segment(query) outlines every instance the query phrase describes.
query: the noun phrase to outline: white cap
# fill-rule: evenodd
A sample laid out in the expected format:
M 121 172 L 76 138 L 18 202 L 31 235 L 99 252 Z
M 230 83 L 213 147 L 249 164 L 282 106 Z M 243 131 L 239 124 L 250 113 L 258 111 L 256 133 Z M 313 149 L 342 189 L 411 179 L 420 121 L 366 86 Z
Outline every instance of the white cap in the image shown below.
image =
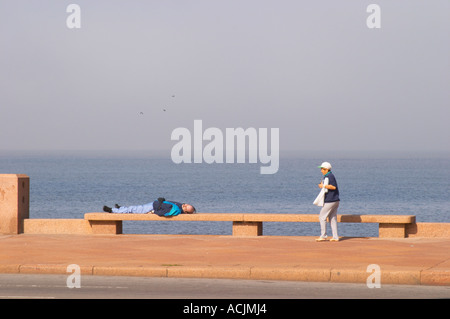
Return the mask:
M 328 162 L 324 162 L 319 166 L 317 167 L 320 168 L 324 168 L 330 170 L 331 170 L 332 167 L 330 163 Z

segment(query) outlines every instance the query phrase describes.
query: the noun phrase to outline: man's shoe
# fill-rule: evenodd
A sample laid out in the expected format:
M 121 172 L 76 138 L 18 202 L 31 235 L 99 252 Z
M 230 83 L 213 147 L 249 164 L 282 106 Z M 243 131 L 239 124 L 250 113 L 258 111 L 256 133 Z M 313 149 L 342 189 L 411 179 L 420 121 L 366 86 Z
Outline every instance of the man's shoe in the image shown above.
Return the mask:
M 112 208 L 108 207 L 109 206 L 104 206 L 103 209 L 104 212 L 112 213 Z

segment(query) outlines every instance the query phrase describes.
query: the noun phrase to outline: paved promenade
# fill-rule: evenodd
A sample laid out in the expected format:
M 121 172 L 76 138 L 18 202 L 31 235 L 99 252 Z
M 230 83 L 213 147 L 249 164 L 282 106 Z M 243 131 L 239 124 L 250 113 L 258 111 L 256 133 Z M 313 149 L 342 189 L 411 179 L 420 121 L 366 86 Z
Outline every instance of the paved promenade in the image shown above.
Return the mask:
M 246 237 L 203 235 L 43 235 L 21 234 L 19 235 L 0 235 L 0 273 L 53 274 L 67 274 L 67 265 L 76 264 L 80 266 L 82 275 L 100 275 L 174 277 L 255 279 L 330 282 L 351 282 L 364 283 L 372 273 L 367 271 L 367 267 L 372 264 L 380 266 L 381 284 L 450 285 L 450 238 L 416 238 L 394 239 L 366 238 L 344 238 L 339 242 L 315 242 L 315 237 L 280 237 L 276 236 Z

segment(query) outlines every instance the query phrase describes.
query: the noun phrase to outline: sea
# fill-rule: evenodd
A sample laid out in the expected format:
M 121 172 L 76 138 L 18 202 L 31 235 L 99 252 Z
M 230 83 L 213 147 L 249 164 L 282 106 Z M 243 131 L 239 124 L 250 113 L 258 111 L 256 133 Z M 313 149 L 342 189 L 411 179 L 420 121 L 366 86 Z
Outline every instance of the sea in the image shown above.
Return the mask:
M 361 152 L 328 154 L 313 152 L 281 155 L 278 172 L 274 174 L 260 174 L 261 164 L 237 163 L 185 163 L 175 164 L 168 154 L 153 154 L 143 151 L 26 151 L 1 151 L 0 156 L 0 174 L 27 174 L 30 178 L 30 218 L 82 219 L 86 212 L 101 212 L 104 205 L 111 206 L 117 203 L 122 206 L 145 204 L 161 197 L 171 200 L 192 204 L 199 213 L 264 213 L 287 214 L 319 214 L 320 208 L 312 204 L 319 191 L 318 185 L 323 175 L 317 167 L 324 161 L 331 162 L 340 192 L 339 214 L 349 214 L 416 215 L 417 222 L 450 222 L 450 154 L 430 154 L 366 153 Z M 212 222 L 162 221 L 124 221 L 123 234 L 185 234 L 230 235 L 232 231 L 231 222 Z M 319 223 L 289 223 L 268 222 L 263 225 L 263 235 L 282 236 L 319 236 Z M 378 237 L 378 224 L 338 223 L 339 236 L 350 237 Z M 328 224 L 329 236 L 331 231 Z

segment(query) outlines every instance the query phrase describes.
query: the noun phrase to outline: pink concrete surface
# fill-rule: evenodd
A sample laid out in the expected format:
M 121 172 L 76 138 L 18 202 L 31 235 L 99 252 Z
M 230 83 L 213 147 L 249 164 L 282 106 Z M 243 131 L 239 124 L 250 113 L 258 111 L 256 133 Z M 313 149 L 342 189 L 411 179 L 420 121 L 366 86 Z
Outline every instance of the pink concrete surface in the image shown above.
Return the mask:
M 0 273 L 40 273 L 65 274 L 69 264 L 76 264 L 80 266 L 82 275 L 117 275 L 140 276 L 216 278 L 283 280 L 365 283 L 371 272 L 366 272 L 369 264 L 379 264 L 381 271 L 381 284 L 401 284 L 450 285 L 450 238 L 404 238 L 398 239 L 376 238 L 343 238 L 338 242 L 316 242 L 314 237 L 278 236 L 243 237 L 207 235 L 112 235 L 20 234 L 18 235 L 0 235 Z

